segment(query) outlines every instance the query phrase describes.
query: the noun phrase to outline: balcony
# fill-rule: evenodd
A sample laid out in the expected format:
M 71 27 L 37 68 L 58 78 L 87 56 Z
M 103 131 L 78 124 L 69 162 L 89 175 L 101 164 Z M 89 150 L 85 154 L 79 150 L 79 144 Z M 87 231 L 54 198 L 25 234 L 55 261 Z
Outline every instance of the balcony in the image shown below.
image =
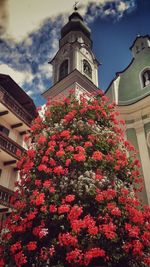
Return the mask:
M 14 114 L 15 114 L 17 118 L 18 118 L 30 127 L 31 123 L 33 119 L 33 116 L 26 112 L 26 110 L 13 98 L 10 94 L 5 91 L 0 87 L 0 102 L 6 107 Z
M 12 207 L 11 202 L 11 198 L 14 194 L 15 193 L 11 190 L 1 185 L 0 186 L 0 205 L 2 205 L 8 207 Z
M 19 151 L 23 152 L 26 150 L 23 148 L 7 136 L 0 132 L 0 160 L 8 162 L 6 161 L 9 160 L 13 160 L 15 158 L 17 161 L 20 157 L 17 154 L 17 150 L 21 150 Z

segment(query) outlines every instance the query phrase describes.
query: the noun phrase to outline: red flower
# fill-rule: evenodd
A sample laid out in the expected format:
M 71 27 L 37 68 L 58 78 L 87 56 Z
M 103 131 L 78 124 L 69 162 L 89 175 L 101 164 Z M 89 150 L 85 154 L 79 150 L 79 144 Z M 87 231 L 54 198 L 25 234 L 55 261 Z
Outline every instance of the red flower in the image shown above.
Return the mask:
M 76 249 L 71 251 L 67 253 L 66 260 L 70 263 L 82 263 L 82 260 L 83 256 L 82 251 L 76 248 Z
M 128 231 L 128 235 L 131 237 L 138 237 L 138 236 L 140 232 L 140 230 L 138 226 L 133 226 L 130 224 L 126 223 L 125 226 L 125 230 Z
M 24 265 L 26 262 L 27 264 L 27 258 L 23 253 L 21 250 L 19 253 L 18 253 L 14 256 L 15 260 L 17 266 L 20 267 Z
M 41 184 L 41 180 L 37 179 L 35 181 L 35 185 L 39 187 Z
M 95 151 L 92 156 L 93 159 L 96 160 L 100 160 L 101 161 L 103 157 L 103 154 L 99 151 Z
M 53 172 L 58 175 L 64 174 L 65 172 L 65 171 L 62 166 L 58 166 L 54 168 Z
M 38 144 L 42 144 L 46 142 L 47 139 L 46 138 L 44 135 L 41 135 L 38 140 Z
M 35 241 L 30 241 L 27 245 L 27 249 L 30 251 L 34 251 L 37 247 L 37 242 Z
M 76 246 L 78 242 L 77 238 L 69 233 L 65 233 L 63 234 L 59 234 L 59 237 L 58 237 L 60 245 L 63 246 Z
M 37 171 L 42 171 L 47 172 L 47 170 L 48 170 L 46 165 L 44 164 L 40 164 L 37 169 L 39 170 Z
M 43 193 L 41 193 L 37 195 L 35 200 L 35 204 L 38 206 L 42 205 L 43 203 L 44 205 L 45 198 L 45 194 Z
M 52 157 L 49 162 L 51 166 L 54 166 L 52 167 L 56 166 L 56 162 Z
M 88 141 L 87 142 L 86 141 L 84 145 L 86 148 L 91 147 L 93 146 L 92 142 Z
M 30 158 L 34 158 L 36 153 L 37 152 L 33 149 L 29 149 L 27 152 L 27 154 Z
M 74 154 L 74 159 L 79 162 L 81 161 L 85 161 L 85 159 L 86 159 L 84 154 L 80 153 L 78 154 Z
M 90 261 L 94 258 L 100 257 L 104 257 L 105 255 L 105 251 L 103 249 L 99 248 L 95 248 L 97 247 L 93 248 L 92 248 L 85 253 L 84 257 L 84 261 L 85 265 L 89 265 Z
M 60 136 L 65 138 L 68 139 L 70 138 L 70 131 L 69 130 L 65 130 L 61 132 L 60 135 Z
M 22 248 L 20 240 L 19 242 L 14 243 L 16 244 L 11 245 L 10 250 L 13 254 L 17 252 L 16 251 L 21 249 Z
M 57 209 L 56 205 L 51 204 L 49 207 L 49 211 L 52 213 L 56 212 L 57 210 Z
M 58 214 L 68 213 L 70 209 L 70 205 L 64 204 L 59 207 L 58 208 Z
M 70 145 L 71 146 L 67 146 L 66 148 L 66 152 L 67 151 L 73 152 L 74 151 L 74 147 Z
M 83 212 L 83 208 L 77 205 L 74 205 L 71 209 L 68 215 L 68 219 L 71 221 L 75 219 L 78 219 L 79 217 L 82 213 Z
M 90 119 L 87 121 L 89 125 L 93 125 L 95 123 L 94 120 Z
M 52 183 L 51 184 L 51 180 L 46 180 L 45 182 L 44 180 L 43 187 L 45 188 L 49 188 L 50 187 Z
M 63 155 L 65 154 L 64 150 L 60 150 L 56 152 L 56 156 L 59 157 L 65 156 Z
M 66 203 L 67 202 L 71 202 L 75 200 L 75 195 L 67 195 L 65 198 Z
M 71 159 L 67 159 L 65 163 L 66 166 L 68 167 L 71 163 Z

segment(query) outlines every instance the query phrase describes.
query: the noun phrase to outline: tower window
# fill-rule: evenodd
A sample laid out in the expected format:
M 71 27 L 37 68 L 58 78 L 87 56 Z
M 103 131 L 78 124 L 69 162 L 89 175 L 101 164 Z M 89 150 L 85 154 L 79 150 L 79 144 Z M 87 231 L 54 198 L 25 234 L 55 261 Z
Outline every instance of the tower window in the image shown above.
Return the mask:
M 0 133 L 1 131 L 4 135 L 8 136 L 9 134 L 9 129 L 8 129 L 2 125 L 0 125 Z
M 60 66 L 59 71 L 59 80 L 63 79 L 64 77 L 68 75 L 68 60 L 65 60 L 65 62 L 64 60 Z
M 136 46 L 136 53 L 139 53 L 140 52 L 139 47 L 140 46 Z
M 143 71 L 142 74 L 141 79 L 142 77 L 142 86 L 145 87 L 149 85 L 150 85 L 150 69 L 147 69 Z
M 88 61 L 87 60 L 83 60 L 83 69 L 84 73 L 90 77 L 91 79 L 92 77 L 92 68 Z
M 145 46 L 143 42 L 142 41 L 141 45 L 142 51 L 145 47 Z

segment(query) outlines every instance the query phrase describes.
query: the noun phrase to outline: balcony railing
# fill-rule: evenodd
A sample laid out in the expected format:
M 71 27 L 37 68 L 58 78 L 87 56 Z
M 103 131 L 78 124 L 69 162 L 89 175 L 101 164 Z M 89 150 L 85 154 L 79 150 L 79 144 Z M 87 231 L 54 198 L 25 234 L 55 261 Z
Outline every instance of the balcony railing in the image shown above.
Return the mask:
M 26 112 L 26 111 L 12 96 L 6 92 L 0 87 L 0 102 L 3 104 L 17 116 L 18 118 L 29 126 L 30 126 L 33 118 L 30 114 Z
M 20 150 L 21 153 L 25 151 L 25 149 L 19 145 L 7 136 L 0 132 L 0 149 L 4 150 L 6 152 L 12 156 L 13 157 L 17 159 L 21 158 L 17 155 L 17 150 Z
M 12 207 L 11 202 L 11 198 L 14 194 L 14 191 L 11 190 L 1 185 L 0 186 L 0 204 L 5 206 L 8 207 Z

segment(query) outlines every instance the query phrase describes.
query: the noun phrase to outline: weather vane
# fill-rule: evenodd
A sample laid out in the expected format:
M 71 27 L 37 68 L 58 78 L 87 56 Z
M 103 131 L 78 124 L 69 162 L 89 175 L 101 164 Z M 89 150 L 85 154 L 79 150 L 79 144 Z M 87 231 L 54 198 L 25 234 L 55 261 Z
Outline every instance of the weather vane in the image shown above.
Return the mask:
M 75 1 L 74 7 L 74 11 L 77 11 L 78 10 L 77 6 L 79 2 Z

